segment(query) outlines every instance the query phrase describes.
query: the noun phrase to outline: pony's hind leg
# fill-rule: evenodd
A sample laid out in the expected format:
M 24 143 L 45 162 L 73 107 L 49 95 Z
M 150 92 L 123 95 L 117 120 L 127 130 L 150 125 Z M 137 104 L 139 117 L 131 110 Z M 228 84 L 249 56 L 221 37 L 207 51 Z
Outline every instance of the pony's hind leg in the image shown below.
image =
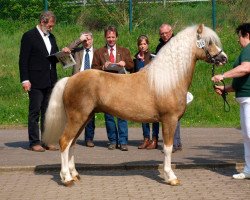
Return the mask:
M 76 140 L 81 133 L 87 122 L 89 118 L 87 116 L 85 121 L 84 117 L 80 119 L 77 120 L 75 114 L 74 121 L 68 121 L 64 130 L 64 132 L 59 141 L 59 142 L 61 149 L 61 163 L 62 163 L 61 167 L 61 171 L 60 173 L 62 181 L 65 185 L 66 186 L 71 186 L 73 183 L 73 181 L 80 180 L 80 176 L 75 167 L 74 154 L 73 156 L 74 150 L 74 145 L 76 141 Z M 82 124 L 83 120 L 85 122 Z
M 167 119 L 167 122 L 163 122 L 162 125 L 162 130 L 164 146 L 163 148 L 164 152 L 164 175 L 165 181 L 169 184 L 173 186 L 180 185 L 180 181 L 177 178 L 171 167 L 171 158 L 173 146 L 173 140 L 176 124 L 178 124 L 173 121 L 168 121 Z M 176 121 L 177 123 L 177 120 Z
M 74 145 L 76 140 L 80 133 L 81 127 L 83 127 L 79 124 L 76 124 L 68 122 L 64 130 L 64 132 L 59 141 L 60 146 L 61 150 L 61 170 L 60 174 L 62 182 L 67 186 L 71 186 L 75 178 L 79 176 L 78 172 L 76 171 L 75 166 L 73 152 Z
M 80 178 L 79 174 L 76 169 L 75 167 L 74 154 L 74 150 L 75 146 L 74 144 L 70 147 L 69 152 L 69 170 L 72 177 L 74 181 L 76 181 L 80 180 Z
M 76 135 L 75 139 L 72 144 L 70 149 L 69 150 L 69 169 L 72 177 L 74 181 L 78 181 L 80 180 L 80 176 L 75 167 L 74 154 L 74 150 L 75 146 L 74 146 L 76 141 L 75 141 L 82 132 L 84 128 L 88 121 L 92 118 L 93 114 L 94 113 L 90 114 L 87 120 L 79 130 L 77 136 Z
M 69 167 L 69 150 L 71 147 L 71 145 L 73 140 L 74 139 L 70 140 L 67 146 L 65 147 L 67 148 L 62 149 L 62 145 L 63 146 L 61 141 L 60 139 L 61 153 L 61 169 L 60 174 L 61 180 L 65 185 L 66 186 L 71 186 L 73 183 L 73 179 L 70 172 Z

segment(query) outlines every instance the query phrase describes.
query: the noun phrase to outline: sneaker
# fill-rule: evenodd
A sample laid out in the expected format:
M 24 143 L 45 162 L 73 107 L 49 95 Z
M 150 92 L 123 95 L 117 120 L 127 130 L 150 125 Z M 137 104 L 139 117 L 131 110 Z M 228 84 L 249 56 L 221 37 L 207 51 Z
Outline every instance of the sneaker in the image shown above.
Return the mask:
M 233 175 L 233 178 L 238 180 L 249 179 L 250 178 L 250 174 L 243 172 L 242 173 L 236 174 Z

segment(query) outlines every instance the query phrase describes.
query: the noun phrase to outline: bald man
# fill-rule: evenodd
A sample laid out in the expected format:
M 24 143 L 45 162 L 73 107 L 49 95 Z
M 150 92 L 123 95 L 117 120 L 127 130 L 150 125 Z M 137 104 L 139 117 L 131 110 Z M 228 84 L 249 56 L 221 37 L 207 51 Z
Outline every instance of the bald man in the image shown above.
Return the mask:
M 168 42 L 169 42 L 172 37 L 174 36 L 172 28 L 169 24 L 164 23 L 164 24 L 161 25 L 159 29 L 159 33 L 160 37 L 159 42 L 160 42 L 157 47 L 156 50 L 156 55 L 160 49 Z M 180 134 L 180 121 L 178 121 L 174 136 L 173 150 L 172 151 L 174 154 L 176 151 L 180 151 L 182 150 L 182 146 Z M 159 123 L 157 122 L 153 124 L 153 127 L 155 127 L 155 131 L 159 130 Z M 152 148 L 155 146 L 151 145 L 153 146 Z
M 165 24 L 165 23 L 161 25 L 159 29 L 159 33 L 160 37 L 159 42 L 160 42 L 157 47 L 155 53 L 157 54 L 160 49 L 173 37 L 173 33 L 172 28 L 169 24 Z M 158 145 L 159 126 L 159 122 L 154 122 L 152 126 L 152 131 L 156 137 L 153 137 L 151 142 L 150 143 L 147 147 L 147 149 L 156 149 Z
M 159 42 L 160 42 L 157 47 L 156 50 L 156 55 L 160 49 L 174 36 L 172 28 L 169 24 L 165 24 L 165 23 L 161 25 L 159 29 L 159 33 L 160 37 Z

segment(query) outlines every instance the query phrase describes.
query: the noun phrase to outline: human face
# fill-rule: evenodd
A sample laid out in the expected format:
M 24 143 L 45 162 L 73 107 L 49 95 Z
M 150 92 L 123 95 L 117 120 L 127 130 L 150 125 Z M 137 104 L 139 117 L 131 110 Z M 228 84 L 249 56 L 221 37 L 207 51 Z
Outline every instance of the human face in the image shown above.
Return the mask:
M 115 45 L 118 38 L 116 35 L 116 33 L 112 31 L 108 31 L 106 34 L 105 39 L 106 39 L 106 43 L 111 47 L 113 47 Z
M 50 33 L 55 25 L 55 23 L 56 23 L 54 18 L 50 18 L 48 22 L 47 23 L 43 21 L 42 20 L 40 26 L 42 31 L 44 31 L 42 32 L 46 34 Z
M 138 47 L 139 51 L 146 52 L 148 49 L 148 45 L 145 39 L 142 39 Z
M 87 35 L 87 39 L 83 41 L 83 45 L 85 49 L 86 47 L 88 49 L 92 47 L 93 43 L 93 39 L 91 35 Z
M 239 38 L 239 42 L 242 48 L 243 46 L 243 48 L 246 47 L 250 42 L 250 35 L 247 33 L 245 37 L 243 37 L 240 31 L 238 35 Z
M 173 31 L 172 33 L 172 28 L 169 26 L 164 26 L 160 28 L 159 32 L 161 39 L 165 42 L 166 42 L 172 37 Z

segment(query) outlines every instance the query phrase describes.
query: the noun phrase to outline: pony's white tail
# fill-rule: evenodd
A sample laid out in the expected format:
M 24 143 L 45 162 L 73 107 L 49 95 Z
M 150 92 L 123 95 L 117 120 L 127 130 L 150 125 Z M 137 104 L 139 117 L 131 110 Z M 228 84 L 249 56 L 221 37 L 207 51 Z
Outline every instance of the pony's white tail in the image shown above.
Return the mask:
M 45 116 L 44 129 L 43 138 L 43 142 L 48 145 L 51 144 L 57 144 L 59 141 L 59 139 L 63 132 L 65 126 L 66 120 L 66 116 L 63 101 L 63 95 L 64 89 L 69 77 L 65 77 L 57 82 L 52 91 L 47 110 Z

